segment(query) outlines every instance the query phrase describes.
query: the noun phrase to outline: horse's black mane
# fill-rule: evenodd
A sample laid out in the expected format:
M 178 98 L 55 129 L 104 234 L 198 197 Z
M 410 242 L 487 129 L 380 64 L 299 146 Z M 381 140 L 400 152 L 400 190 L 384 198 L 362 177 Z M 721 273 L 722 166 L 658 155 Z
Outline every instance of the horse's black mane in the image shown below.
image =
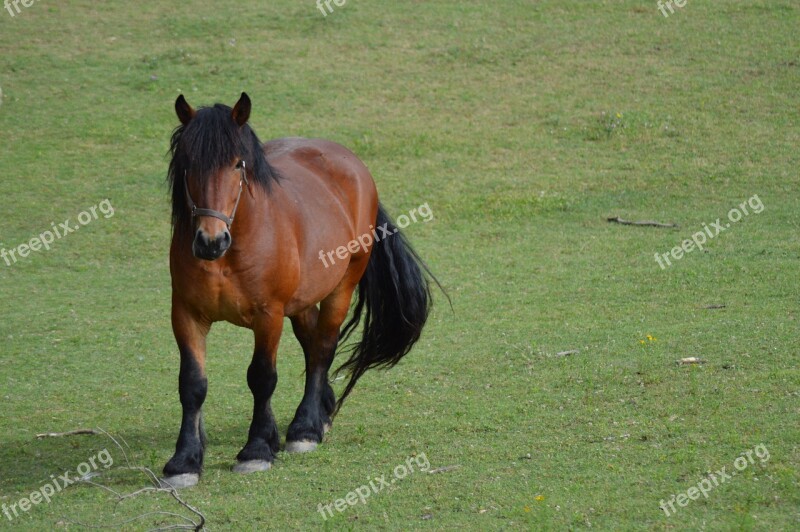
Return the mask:
M 187 125 L 180 125 L 173 131 L 169 152 L 171 156 L 167 178 L 172 198 L 172 222 L 174 227 L 180 222 L 189 220 L 190 211 L 185 194 L 184 179 L 185 172 L 191 173 L 192 178 L 200 181 L 201 187 L 205 187 L 209 179 L 219 170 L 238 158 L 245 161 L 249 180 L 269 192 L 271 183 L 280 179 L 277 171 L 269 165 L 264 155 L 261 142 L 247 123 L 241 127 L 232 119 L 232 108 L 222 104 L 217 104 L 212 107 L 201 107 Z

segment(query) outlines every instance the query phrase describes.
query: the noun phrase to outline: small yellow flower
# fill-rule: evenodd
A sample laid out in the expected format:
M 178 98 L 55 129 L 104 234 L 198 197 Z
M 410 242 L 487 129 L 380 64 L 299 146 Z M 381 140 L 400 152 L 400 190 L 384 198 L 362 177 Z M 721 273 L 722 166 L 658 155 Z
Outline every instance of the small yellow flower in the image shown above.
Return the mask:
M 642 345 L 646 344 L 646 341 L 644 340 L 640 340 L 640 342 Z
M 647 340 L 650 341 L 655 341 L 657 340 L 654 336 L 650 335 L 647 335 Z
M 546 498 L 542 495 L 537 495 L 535 498 L 536 501 L 540 501 L 540 502 L 544 500 Z
M 616 116 L 617 118 L 621 118 L 622 117 L 621 113 L 617 113 Z
M 524 509 L 525 512 L 530 512 L 531 510 L 532 509 L 528 506 L 525 506 Z

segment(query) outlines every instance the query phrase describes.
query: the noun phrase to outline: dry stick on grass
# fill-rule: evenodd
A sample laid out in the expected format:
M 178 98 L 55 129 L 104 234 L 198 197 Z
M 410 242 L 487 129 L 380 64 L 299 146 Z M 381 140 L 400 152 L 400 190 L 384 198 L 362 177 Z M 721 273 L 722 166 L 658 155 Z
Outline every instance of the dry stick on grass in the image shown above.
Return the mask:
M 442 473 L 457 469 L 461 467 L 460 464 L 458 465 L 454 465 L 441 467 L 431 470 L 428 471 L 429 474 L 433 474 Z
M 193 530 L 198 531 L 203 530 L 206 520 L 204 514 L 182 499 L 175 488 L 165 486 L 154 472 L 148 468 L 132 466 L 129 461 L 126 451 L 116 438 L 106 431 L 100 428 L 92 430 L 91 434 L 104 434 L 117 446 L 123 455 L 126 465 L 115 469 L 143 472 L 154 486 L 148 486 L 127 494 L 123 494 L 109 487 L 86 478 L 77 481 L 100 488 L 113 494 L 117 499 L 117 504 L 145 493 L 167 493 L 181 506 L 191 512 L 199 518 L 199 522 L 187 516 L 173 512 L 163 511 L 148 512 L 115 524 L 93 525 L 66 518 L 64 520 L 84 527 L 93 529 L 108 528 L 118 529 L 126 525 L 147 517 L 156 516 L 164 516 L 178 518 L 186 523 L 170 525 L 154 529 L 155 531 L 170 530 Z M 128 447 L 127 441 L 120 437 L 123 443 Z
M 36 437 L 37 439 L 50 438 L 64 437 L 76 435 L 83 435 L 87 434 L 92 435 L 100 434 L 102 433 L 95 429 L 79 429 L 70 431 L 57 433 L 56 432 L 52 432 L 37 434 Z
M 191 512 L 199 518 L 199 523 L 187 516 L 172 512 L 164 511 L 148 512 L 120 522 L 108 525 L 91 525 L 75 521 L 70 522 L 89 528 L 111 528 L 118 529 L 123 526 L 147 517 L 156 516 L 163 516 L 172 517 L 184 520 L 186 524 L 178 524 L 152 529 L 157 531 L 166 530 L 192 530 L 199 531 L 204 528 L 205 520 L 203 513 L 182 499 L 175 488 L 165 488 L 156 475 L 149 468 L 141 467 L 128 467 L 124 469 L 141 471 L 149 477 L 154 486 L 146 487 L 127 494 L 123 494 L 109 487 L 87 479 L 80 480 L 83 482 L 108 491 L 117 497 L 117 504 L 145 493 L 168 493 L 178 504 Z
M 673 223 L 664 223 L 653 221 L 631 221 L 625 220 L 619 217 L 608 217 L 607 221 L 612 223 L 616 223 L 624 225 L 644 226 L 648 226 L 666 228 L 676 228 L 680 225 Z
M 572 355 L 579 354 L 580 352 L 579 350 L 575 349 L 574 350 L 570 350 L 558 352 L 555 356 L 558 357 L 564 357 Z

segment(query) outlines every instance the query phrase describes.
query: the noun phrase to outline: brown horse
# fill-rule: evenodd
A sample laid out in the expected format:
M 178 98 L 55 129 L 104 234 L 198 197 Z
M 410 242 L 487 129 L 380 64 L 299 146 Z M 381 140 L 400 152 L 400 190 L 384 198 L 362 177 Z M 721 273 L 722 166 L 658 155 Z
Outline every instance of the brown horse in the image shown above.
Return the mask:
M 245 93 L 233 108 L 220 104 L 194 110 L 181 95 L 174 106 L 181 123 L 172 134 L 168 180 L 171 189 L 173 233 L 170 254 L 172 285 L 172 326 L 180 353 L 179 392 L 183 415 L 175 453 L 164 468 L 165 482 L 178 488 L 196 484 L 202 469 L 205 442 L 201 408 L 207 393 L 206 338 L 213 322 L 226 321 L 254 331 L 254 352 L 246 377 L 255 402 L 246 446 L 238 453 L 235 471 L 245 473 L 269 469 L 279 449 L 280 439 L 269 401 L 277 384 L 276 358 L 284 317 L 288 317 L 305 354 L 306 376 L 304 396 L 287 431 L 285 451 L 294 452 L 313 451 L 331 425 L 331 420 L 364 372 L 371 368 L 394 366 L 418 340 L 429 313 L 430 299 L 427 270 L 379 204 L 375 183 L 365 165 L 349 150 L 331 141 L 299 138 L 278 139 L 262 145 L 248 123 L 252 102 Z M 363 322 L 361 339 L 352 347 L 348 360 L 338 369 L 350 372 L 350 379 L 337 403 L 328 376 L 338 345 Z M 351 319 L 344 325 L 355 289 L 358 289 Z

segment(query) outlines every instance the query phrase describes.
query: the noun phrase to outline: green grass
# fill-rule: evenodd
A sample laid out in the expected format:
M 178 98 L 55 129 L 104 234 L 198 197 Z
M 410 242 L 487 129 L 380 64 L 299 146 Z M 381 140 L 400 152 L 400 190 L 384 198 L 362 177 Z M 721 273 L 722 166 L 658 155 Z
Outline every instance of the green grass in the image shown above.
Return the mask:
M 453 298 L 453 314 L 441 298 L 421 342 L 397 368 L 363 377 L 318 453 L 281 457 L 269 473 L 241 477 L 229 470 L 245 441 L 252 402 L 244 377 L 252 347 L 250 332 L 219 323 L 209 339 L 210 392 L 205 408 L 209 440 L 205 476 L 184 498 L 205 514 L 209 529 L 635 529 L 792 530 L 800 526 L 800 386 L 798 325 L 800 84 L 799 5 L 788 0 L 691 1 L 665 19 L 652 1 L 524 1 L 348 2 L 325 18 L 310 1 L 146 3 L 42 0 L 14 16 L 0 10 L 0 175 L 0 246 L 9 250 L 108 197 L 116 211 L 11 266 L 0 262 L 3 315 L 0 326 L 0 502 L 9 506 L 108 447 L 118 466 L 123 455 L 102 435 L 36 440 L 35 433 L 99 426 L 128 441 L 131 463 L 159 470 L 173 451 L 181 412 L 177 394 L 178 357 L 169 325 L 169 211 L 164 182 L 168 136 L 177 122 L 171 106 L 180 91 L 195 105 L 234 101 L 244 89 L 255 103 L 251 123 L 263 139 L 294 135 L 327 137 L 353 148 L 372 170 L 385 205 L 397 215 L 428 201 L 436 220 L 405 230 Z M 156 508 L 178 510 L 168 497 L 143 496 L 117 504 L 101 489 L 77 485 L 10 522 L 0 514 L 0 528 L 79 528 L 68 521 L 115 523 Z M 324 522 L 316 510 L 423 452 L 432 467 L 461 466 L 439 474 L 416 473 Z M 280 382 L 272 404 L 283 434 L 302 395 L 302 353 L 287 327 L 279 355 Z M 663 271 L 653 260 L 756 193 L 765 206 Z M 771 454 L 668 518 L 658 503 L 689 488 L 761 443 Z M 605 222 L 607 216 L 680 223 L 680 229 L 627 227 Z M 104 481 L 127 493 L 145 485 L 144 478 L 118 472 Z M 703 366 L 678 366 L 675 361 L 692 355 L 707 360 Z M 139 530 L 166 522 L 147 518 L 125 526 Z

